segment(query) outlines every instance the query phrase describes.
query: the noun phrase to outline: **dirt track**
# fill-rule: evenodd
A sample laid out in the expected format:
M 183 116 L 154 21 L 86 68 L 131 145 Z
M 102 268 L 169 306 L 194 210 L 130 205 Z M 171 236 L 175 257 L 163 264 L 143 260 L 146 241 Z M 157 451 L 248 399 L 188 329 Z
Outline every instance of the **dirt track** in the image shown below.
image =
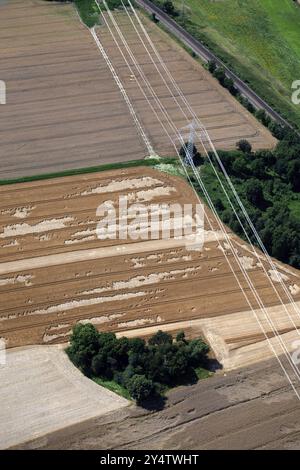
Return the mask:
M 0 79 L 7 83 L 7 104 L 1 106 L 0 125 L 0 158 L 1 166 L 0 179 L 61 170 L 143 158 L 148 153 L 121 94 L 105 62 L 89 32 L 80 22 L 72 5 L 58 5 L 40 0 L 12 0 L 1 6 L 0 27 Z M 147 27 L 171 72 L 207 128 L 218 148 L 234 147 L 237 140 L 247 137 L 255 147 L 270 147 L 276 142 L 267 131 L 248 113 L 199 65 L 182 49 L 154 25 L 147 21 Z M 131 99 L 138 117 L 145 129 L 156 152 L 162 155 L 174 154 L 174 149 L 156 119 L 120 57 L 105 26 L 100 26 L 97 31 Z M 137 41 L 125 16 L 115 13 L 118 21 L 147 76 L 178 128 L 186 124 L 142 47 Z
M 193 386 L 177 388 L 171 392 L 165 409 L 154 413 L 131 407 L 88 422 L 64 429 L 56 433 L 47 436 L 42 440 L 34 441 L 19 448 L 62 449 L 193 449 L 300 449 L 300 411 L 299 402 L 287 386 L 276 363 L 269 362 L 247 368 L 200 382 Z

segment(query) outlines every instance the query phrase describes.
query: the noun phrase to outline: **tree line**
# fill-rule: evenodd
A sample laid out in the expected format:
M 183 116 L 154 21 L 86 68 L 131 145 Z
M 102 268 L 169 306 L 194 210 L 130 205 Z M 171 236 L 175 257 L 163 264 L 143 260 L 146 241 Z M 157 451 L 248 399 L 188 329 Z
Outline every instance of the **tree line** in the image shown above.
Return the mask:
M 220 66 L 218 67 L 214 61 L 209 61 L 208 65 L 208 69 L 213 76 L 218 80 L 220 84 L 230 92 L 250 113 L 254 114 L 257 119 L 266 127 L 269 129 L 273 136 L 280 140 L 283 139 L 286 134 L 287 129 L 282 125 L 276 122 L 262 109 L 256 109 L 252 104 L 246 97 L 241 94 L 234 84 L 233 80 L 227 76 L 224 68 Z
M 242 140 L 237 143 L 237 150 L 218 152 L 220 158 L 246 208 L 249 215 L 270 255 L 297 268 L 300 268 L 300 218 L 290 209 L 294 203 L 300 210 L 300 137 L 294 131 L 286 129 L 285 134 L 274 150 L 261 150 L 253 152 L 250 143 L 246 140 Z M 223 222 L 230 226 L 235 233 L 244 238 L 244 233 L 225 196 L 220 187 L 216 188 L 216 178 L 208 161 L 194 148 L 194 159 L 195 165 L 202 164 L 201 175 L 216 208 Z M 233 201 L 232 194 L 215 158 L 211 151 L 209 154 L 215 168 L 228 191 Z M 245 227 L 249 228 L 247 223 L 238 205 L 234 203 L 235 208 Z M 194 178 L 193 183 L 201 197 L 205 198 L 197 182 Z M 253 244 L 257 242 L 252 232 L 248 229 L 248 234 Z M 180 149 L 182 155 L 185 149 Z

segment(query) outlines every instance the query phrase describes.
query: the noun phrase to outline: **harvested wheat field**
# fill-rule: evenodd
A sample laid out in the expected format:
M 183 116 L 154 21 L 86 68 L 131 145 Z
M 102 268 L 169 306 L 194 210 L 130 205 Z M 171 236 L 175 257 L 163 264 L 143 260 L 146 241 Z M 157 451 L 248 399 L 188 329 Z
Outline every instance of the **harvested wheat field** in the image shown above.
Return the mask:
M 80 21 L 73 6 L 37 0 L 10 0 L 0 6 L 0 79 L 6 81 L 7 93 L 7 105 L 1 106 L 0 125 L 0 147 L 1 178 L 9 178 L 68 169 L 143 158 L 149 153 L 126 103 L 104 59 L 90 33 Z M 276 140 L 248 113 L 198 64 L 191 57 L 156 26 L 144 19 L 147 28 L 173 75 L 205 125 L 218 148 L 232 148 L 240 138 L 248 138 L 255 148 L 273 146 Z M 129 72 L 106 26 L 101 25 L 97 32 L 132 102 L 138 119 L 150 140 L 155 152 L 164 156 L 174 154 L 174 149 L 140 91 L 134 78 Z M 147 77 L 178 128 L 186 124 L 184 119 L 159 76 L 124 13 L 115 13 L 119 24 Z
M 181 47 L 159 28 L 140 14 L 140 18 L 160 56 L 191 106 L 198 117 L 204 124 L 217 148 L 222 149 L 235 148 L 236 142 L 242 138 L 248 139 L 252 144 L 254 148 L 269 148 L 275 145 L 276 141 L 268 131 L 248 112 L 198 63 Z M 124 85 L 131 100 L 147 131 L 155 150 L 162 155 L 167 155 L 174 151 L 156 118 L 147 105 L 146 100 L 135 80 L 135 74 L 162 122 L 173 138 L 174 134 L 153 96 L 150 90 L 144 83 L 133 63 L 134 58 L 172 120 L 176 128 L 180 129 L 190 123 L 192 117 L 187 110 L 155 54 L 141 32 L 137 19 L 130 13 L 130 19 L 126 13 L 113 11 L 113 16 L 132 53 L 131 57 L 123 45 L 111 18 L 105 12 L 105 16 L 108 26 L 104 24 L 96 28 L 97 33 Z M 133 70 L 134 74 L 128 74 L 128 69 L 112 35 L 109 28 L 112 32 L 123 53 Z M 147 48 L 152 53 L 150 58 Z M 163 80 L 162 76 L 166 79 L 167 85 Z
M 266 331 L 280 353 L 280 348 L 276 338 L 272 338 L 270 325 L 264 312 L 260 310 L 229 247 L 225 235 L 209 212 L 205 212 L 204 243 L 202 250 L 190 250 L 183 238 L 147 240 L 118 239 L 102 240 L 97 238 L 96 227 L 101 218 L 95 214 L 99 204 L 110 202 L 117 208 L 120 196 L 128 196 L 128 204 L 141 203 L 148 207 L 153 204 L 197 202 L 196 196 L 184 180 L 147 167 L 139 167 L 0 187 L 0 289 L 2 302 L 0 308 L 0 337 L 5 339 L 9 348 L 33 344 L 51 344 L 67 341 L 72 327 L 76 322 L 90 322 L 102 330 L 109 330 L 128 335 L 146 335 L 159 328 L 172 331 L 184 328 L 193 336 L 203 334 L 211 345 L 216 356 L 228 369 L 237 367 L 273 355 L 238 283 L 243 287 Z M 287 313 L 272 288 L 272 281 L 286 304 L 288 300 L 275 274 L 266 264 L 261 254 L 256 258 L 249 248 L 227 229 L 227 233 L 234 245 L 236 254 L 265 304 L 275 327 L 281 332 L 288 348 L 292 348 L 292 341 L 298 337 L 293 324 L 300 326 L 299 316 L 290 304 Z M 297 303 L 300 298 L 300 281 L 298 272 L 277 263 L 281 277 Z M 117 212 L 117 223 L 125 221 Z M 143 231 L 151 221 L 144 220 Z M 134 222 L 128 217 L 126 227 Z
M 6 365 L 1 367 L 1 381 L 0 396 L 2 404 L 0 412 L 0 450 L 34 438 L 40 438 L 46 434 L 60 429 L 104 414 L 111 411 L 127 406 L 129 402 L 85 377 L 69 360 L 66 354 L 62 350 L 62 346 L 38 346 L 23 348 L 17 348 L 8 352 Z M 42 438 L 41 443 L 45 442 Z
M 11 178 L 17 176 L 36 174 L 109 162 L 132 160 L 147 154 L 144 144 L 137 131 L 126 104 L 112 78 L 110 71 L 96 47 L 90 33 L 80 22 L 73 5 L 56 4 L 42 0 L 11 0 L 1 7 L 0 20 L 0 61 L 1 79 L 6 81 L 7 89 L 7 104 L 1 107 L 0 122 L 0 148 L 1 178 Z

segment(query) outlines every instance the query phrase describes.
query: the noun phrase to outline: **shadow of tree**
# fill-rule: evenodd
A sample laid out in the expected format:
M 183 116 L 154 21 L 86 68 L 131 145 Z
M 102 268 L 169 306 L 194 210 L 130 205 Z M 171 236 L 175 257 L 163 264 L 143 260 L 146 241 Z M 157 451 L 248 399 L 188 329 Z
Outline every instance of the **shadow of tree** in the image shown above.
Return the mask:
M 141 407 L 149 411 L 161 411 L 165 406 L 167 399 L 166 397 L 158 394 L 156 394 L 146 400 L 143 401 L 138 404 Z

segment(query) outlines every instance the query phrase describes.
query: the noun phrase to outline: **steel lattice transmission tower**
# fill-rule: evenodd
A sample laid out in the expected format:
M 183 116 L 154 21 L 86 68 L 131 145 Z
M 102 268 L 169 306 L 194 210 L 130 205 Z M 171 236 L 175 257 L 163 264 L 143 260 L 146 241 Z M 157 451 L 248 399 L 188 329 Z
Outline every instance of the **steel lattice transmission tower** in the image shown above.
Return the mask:
M 192 119 L 194 120 L 188 125 L 180 129 L 180 134 L 183 141 L 184 143 L 188 138 L 188 142 L 186 146 L 185 144 L 185 154 L 184 163 L 188 165 L 191 165 L 193 161 L 194 154 L 195 140 L 197 134 L 198 136 L 198 131 L 202 132 L 202 127 L 197 123 L 196 119 Z M 189 133 L 188 134 L 184 133 L 181 132 L 188 129 Z

